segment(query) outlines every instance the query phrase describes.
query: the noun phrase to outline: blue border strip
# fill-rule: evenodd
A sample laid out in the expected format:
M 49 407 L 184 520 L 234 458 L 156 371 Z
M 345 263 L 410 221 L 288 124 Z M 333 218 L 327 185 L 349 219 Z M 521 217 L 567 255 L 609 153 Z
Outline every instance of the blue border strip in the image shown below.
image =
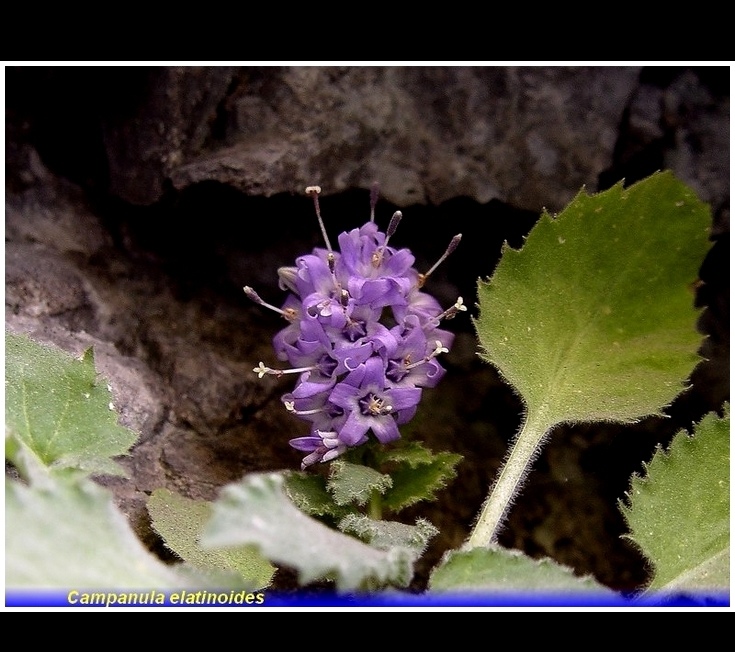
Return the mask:
M 452 593 L 415 595 L 399 593 L 390 593 L 359 595 L 270 593 L 266 590 L 257 592 L 230 590 L 199 590 L 185 589 L 164 591 L 156 589 L 70 589 L 60 590 L 8 589 L 5 593 L 5 607 L 62 607 L 73 608 L 106 607 L 110 608 L 145 607 L 240 607 L 244 609 L 277 607 L 552 607 L 730 607 L 729 594 L 701 596 L 670 596 L 664 599 L 629 599 L 608 594 L 600 595 L 586 593 L 574 595 L 566 594 L 456 594 Z

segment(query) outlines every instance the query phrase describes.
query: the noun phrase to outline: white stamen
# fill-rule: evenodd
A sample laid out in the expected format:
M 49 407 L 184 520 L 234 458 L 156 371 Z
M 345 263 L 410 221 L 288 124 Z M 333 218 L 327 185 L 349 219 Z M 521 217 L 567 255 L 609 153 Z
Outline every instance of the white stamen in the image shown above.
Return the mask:
M 323 408 L 320 408 L 308 410 L 295 410 L 295 401 L 284 401 L 284 405 L 286 410 L 296 415 L 302 416 L 306 416 L 320 413 L 325 411 Z
M 258 374 L 259 378 L 262 379 L 265 374 L 269 373 L 270 369 L 264 366 L 264 362 L 260 361 L 258 367 L 253 368 L 253 372 Z
M 434 350 L 430 356 L 435 357 L 443 353 L 447 353 L 449 352 L 448 348 L 444 347 L 440 340 L 436 340 L 435 342 L 436 346 Z
M 262 360 L 257 367 L 253 368 L 253 372 L 258 374 L 258 378 L 262 378 L 266 374 L 280 377 L 286 374 L 302 373 L 315 370 L 319 367 L 314 366 L 288 369 L 274 369 L 265 366 Z
M 467 310 L 467 308 L 464 304 L 461 295 L 452 306 L 439 315 L 429 320 L 423 325 L 423 329 L 426 330 L 436 327 L 442 320 L 448 320 L 454 318 L 458 312 Z
M 442 345 L 441 341 L 435 339 L 435 347 L 433 351 L 418 362 L 410 363 L 410 357 L 407 357 L 404 361 L 404 370 L 409 370 L 419 366 L 428 362 L 442 353 L 449 353 L 448 349 Z

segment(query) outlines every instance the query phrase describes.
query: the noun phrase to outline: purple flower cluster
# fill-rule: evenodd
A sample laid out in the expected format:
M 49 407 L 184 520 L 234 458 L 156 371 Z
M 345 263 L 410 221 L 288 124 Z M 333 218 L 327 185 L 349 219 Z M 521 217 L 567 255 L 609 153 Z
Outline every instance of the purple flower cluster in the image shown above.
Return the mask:
M 405 424 L 415 415 L 423 388 L 434 387 L 445 373 L 436 356 L 449 351 L 454 335 L 439 328 L 440 322 L 466 309 L 461 298 L 445 312 L 435 299 L 421 290 L 428 273 L 419 274 L 413 266 L 414 257 L 409 250 L 388 246 L 402 215 L 396 211 L 385 234 L 374 223 L 377 186 L 371 196 L 371 222 L 338 236 L 339 251 L 332 250 L 319 210 L 318 187 L 309 187 L 326 245 L 296 259 L 296 266 L 279 268 L 280 286 L 290 292 L 281 309 L 265 304 L 249 286 L 244 289 L 249 298 L 281 313 L 289 323 L 273 339 L 276 356 L 294 367 L 290 369 L 270 369 L 261 362 L 254 372 L 279 376 L 289 372 L 299 374 L 295 389 L 282 397 L 287 410 L 310 422 L 310 435 L 289 440 L 294 449 L 307 453 L 302 462 L 302 469 L 312 464 L 332 460 L 350 448 L 367 442 L 370 431 L 383 444 L 400 438 L 398 425 Z M 457 245 L 461 236 L 455 236 L 440 263 Z

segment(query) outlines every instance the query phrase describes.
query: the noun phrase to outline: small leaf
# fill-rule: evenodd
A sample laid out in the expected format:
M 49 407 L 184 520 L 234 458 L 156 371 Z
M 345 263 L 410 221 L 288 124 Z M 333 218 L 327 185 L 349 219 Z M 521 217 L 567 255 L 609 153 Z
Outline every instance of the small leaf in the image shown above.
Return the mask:
M 432 464 L 435 458 L 435 454 L 419 442 L 402 440 L 399 445 L 389 448 L 384 449 L 379 452 L 381 462 L 394 462 L 403 464 L 411 468 L 416 468 L 423 465 L 428 465 Z
M 240 588 L 236 574 L 203 572 L 186 565 L 169 566 L 157 559 L 144 547 L 130 528 L 123 514 L 117 509 L 109 492 L 90 481 L 73 482 L 48 475 L 43 488 L 26 486 L 18 482 L 6 480 L 6 508 L 5 573 L 6 587 L 21 588 L 103 588 L 108 589 L 141 588 L 146 589 L 199 588 Z
M 339 460 L 331 463 L 330 475 L 327 487 L 332 494 L 337 505 L 345 505 L 352 503 L 363 505 L 369 500 L 375 491 L 383 495 L 392 484 L 391 477 L 380 473 L 372 468 Z
M 211 517 L 213 510 L 211 502 L 186 498 L 168 490 L 161 488 L 154 491 L 148 500 L 147 507 L 152 520 L 153 527 L 163 539 L 167 547 L 193 566 L 207 570 L 223 570 L 237 572 L 242 578 L 244 586 L 251 590 L 264 588 L 269 585 L 276 569 L 252 547 L 246 546 L 224 550 L 204 550 L 199 544 L 198 539 L 205 524 Z
M 467 551 L 450 551 L 433 571 L 429 581 L 429 592 L 450 591 L 517 594 L 533 592 L 542 593 L 546 595 L 565 593 L 595 593 L 601 596 L 615 596 L 615 593 L 589 576 L 581 577 L 575 576 L 572 570 L 549 559 L 535 560 L 518 551 L 495 546 L 488 548 L 477 548 Z
M 529 420 L 549 427 L 562 422 L 606 420 L 632 422 L 644 416 L 657 414 L 685 388 L 684 383 L 699 360 L 697 353 L 702 337 L 695 328 L 698 315 L 691 289 L 709 246 L 710 210 L 692 191 L 669 172 L 660 172 L 625 189 L 622 183 L 592 196 L 582 191 L 556 219 L 544 214 L 529 235 L 521 251 L 506 248 L 491 281 L 479 283 L 480 316 L 475 322 L 482 349 L 482 357 L 494 365 L 519 393 L 528 407 Z
M 390 463 L 393 468 L 390 474 L 393 486 L 385 492 L 382 505 L 394 513 L 423 500 L 434 500 L 437 492 L 446 486 L 456 475 L 455 468 L 463 456 L 446 452 L 433 453 L 417 442 L 411 442 L 404 446 L 389 450 L 380 459 Z
M 338 591 L 355 591 L 389 585 L 406 586 L 413 575 L 412 558 L 408 551 L 401 548 L 384 551 L 367 545 L 356 539 L 340 533 L 305 515 L 289 500 L 284 491 L 284 477 L 279 473 L 249 474 L 240 482 L 226 486 L 215 503 L 213 518 L 205 528 L 201 541 L 206 548 L 221 548 L 255 544 L 264 556 L 277 564 L 284 564 L 297 570 L 302 584 L 322 579 L 333 579 Z
M 104 380 L 100 379 L 95 371 L 92 350 L 87 350 L 82 359 L 77 360 L 60 350 L 38 344 L 27 337 L 6 333 L 6 427 L 13 437 L 11 446 L 6 445 L 6 453 L 23 474 L 27 471 L 21 449 L 26 448 L 40 464 L 53 470 L 74 469 L 89 474 L 108 474 L 125 475 L 123 469 L 110 458 L 126 454 L 137 438 L 136 434 L 118 424 L 118 415 L 112 407 L 112 398 Z
M 405 548 L 409 550 L 414 558 L 418 558 L 424 551 L 430 539 L 440 532 L 430 523 L 424 519 L 418 519 L 414 526 L 392 521 L 377 521 L 365 516 L 347 515 L 339 524 L 339 529 L 344 532 L 353 534 L 372 546 L 384 550 L 389 550 L 395 548 Z
M 350 512 L 350 508 L 337 505 L 332 495 L 328 490 L 326 480 L 320 475 L 302 472 L 287 472 L 285 476 L 285 490 L 288 496 L 297 507 L 307 514 L 317 516 L 329 516 L 341 518 Z
M 729 500 L 730 494 L 729 427 L 729 405 L 725 405 L 725 418 L 719 418 L 713 413 L 707 414 L 696 427 L 692 437 L 681 431 L 674 437 L 668 451 L 658 450 L 647 467 L 645 477 L 634 476 L 628 497 L 631 505 L 620 505 L 631 530 L 630 539 L 636 543 L 653 566 L 654 574 L 645 594 L 663 595 L 675 593 L 706 594 L 720 594 L 729 592 Z

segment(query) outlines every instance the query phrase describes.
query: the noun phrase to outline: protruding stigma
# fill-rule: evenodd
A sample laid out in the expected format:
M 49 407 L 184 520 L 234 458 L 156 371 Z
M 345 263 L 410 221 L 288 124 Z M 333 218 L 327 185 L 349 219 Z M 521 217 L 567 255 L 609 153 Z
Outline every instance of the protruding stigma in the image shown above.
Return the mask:
M 256 303 L 280 314 L 289 321 L 294 321 L 297 316 L 296 310 L 290 308 L 286 310 L 283 310 L 273 305 L 266 302 L 249 286 L 244 286 L 243 289 L 247 297 Z
M 388 227 L 386 231 L 386 235 L 385 240 L 382 246 L 375 250 L 372 256 L 372 265 L 377 268 L 382 264 L 384 252 L 388 245 L 391 236 L 395 233 L 402 218 L 402 211 L 395 211 L 391 219 Z
M 376 180 L 371 186 L 370 195 L 370 221 L 373 222 L 375 221 L 375 211 L 379 195 L 379 184 Z
M 319 201 L 319 195 L 322 189 L 318 186 L 310 186 L 306 188 L 306 194 L 312 196 L 315 208 L 315 210 L 325 243 L 326 247 L 329 252 L 332 252 L 332 248 L 321 215 Z
M 456 249 L 460 242 L 463 234 L 458 234 L 453 237 L 444 253 L 430 269 L 425 273 L 419 275 L 418 287 L 421 288 L 425 283 L 427 278 L 438 268 L 440 264 L 444 262 L 452 252 Z

